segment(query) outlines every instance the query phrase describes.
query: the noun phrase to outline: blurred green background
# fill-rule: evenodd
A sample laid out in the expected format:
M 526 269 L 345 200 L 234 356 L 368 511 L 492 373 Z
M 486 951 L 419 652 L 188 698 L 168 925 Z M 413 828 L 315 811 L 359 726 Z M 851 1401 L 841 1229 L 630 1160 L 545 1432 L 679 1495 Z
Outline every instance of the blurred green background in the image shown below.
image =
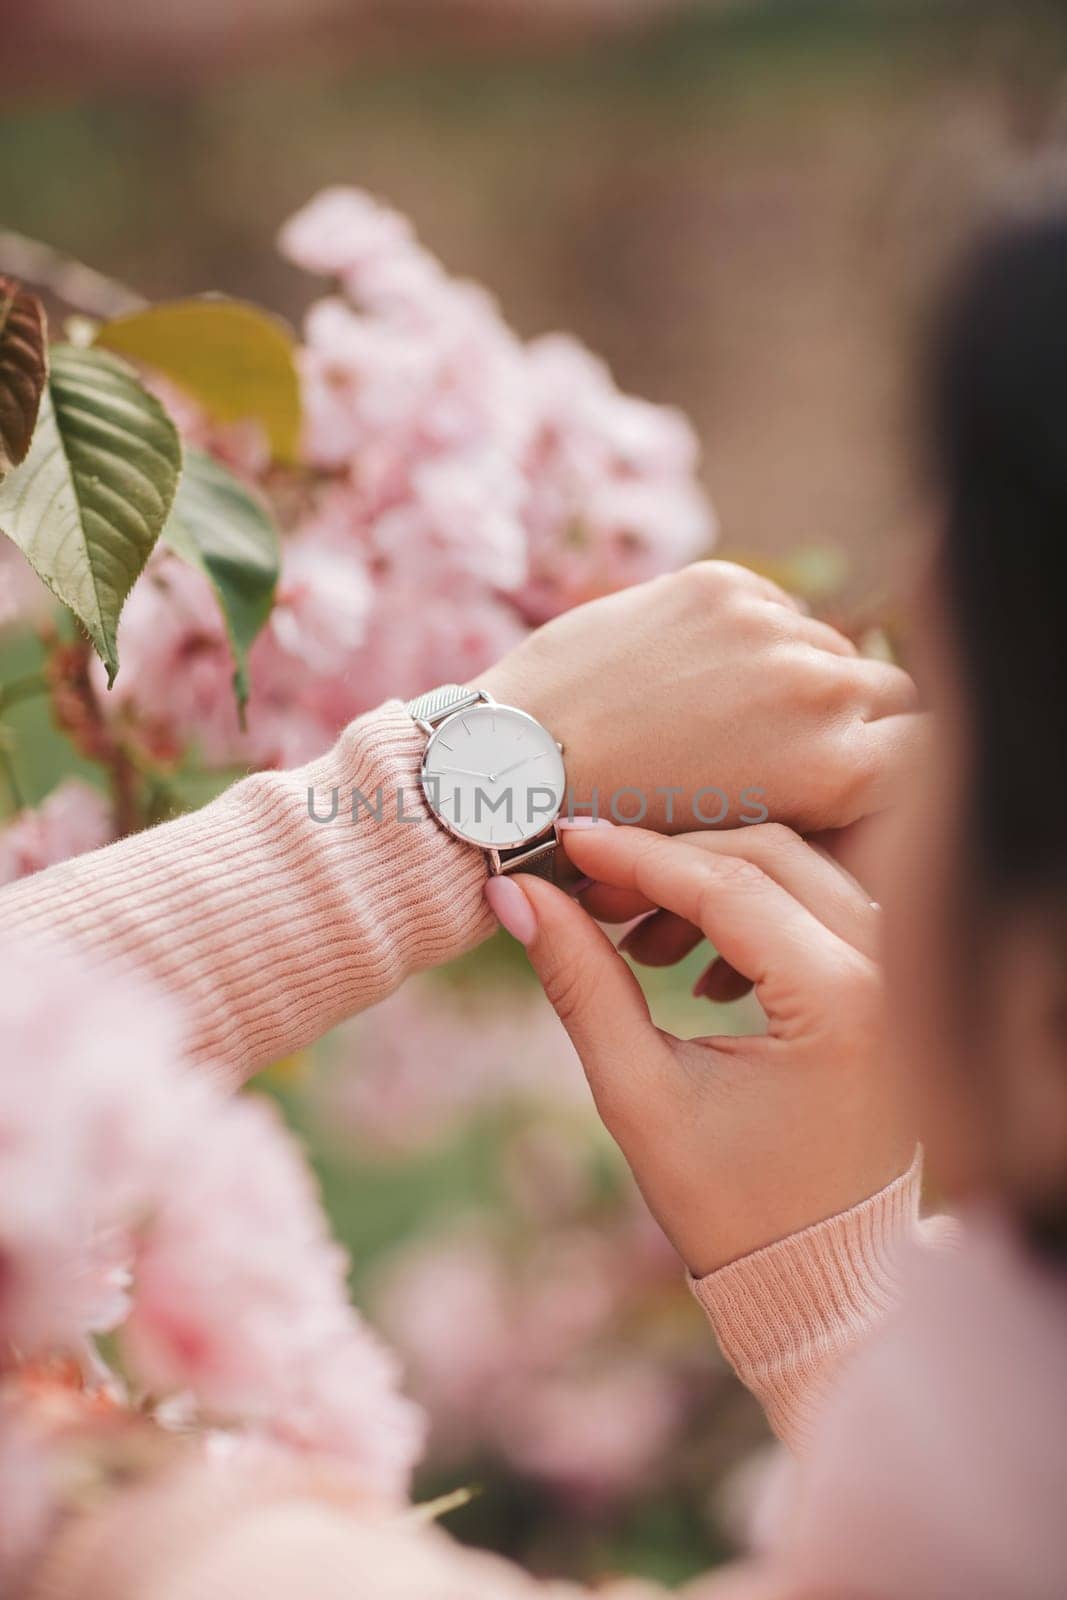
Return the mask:
M 325 183 L 365 185 L 405 211 L 449 267 L 489 284 L 522 334 L 568 328 L 608 360 L 625 389 L 687 408 L 704 442 L 706 480 L 722 524 L 721 551 L 773 565 L 853 623 L 884 616 L 909 546 L 925 520 L 909 406 L 916 341 L 931 286 L 950 252 L 997 188 L 1037 166 L 1057 182 L 1067 148 L 1067 49 L 1061 5 L 556 3 L 376 4 L 245 0 L 233 7 L 123 7 L 49 0 L 10 20 L 0 79 L 0 225 L 69 253 L 152 298 L 215 289 L 250 297 L 298 321 L 308 287 L 272 250 L 277 225 Z M 497 940 L 475 963 L 425 981 L 266 1080 L 313 1152 L 336 1228 L 353 1252 L 355 1296 L 398 1347 L 435 1423 L 421 1495 L 477 1484 L 480 1493 L 448 1522 L 460 1536 L 510 1552 L 538 1571 L 590 1577 L 623 1569 L 675 1581 L 724 1557 L 740 1536 L 766 1433 L 754 1407 L 728 1377 L 665 1249 L 592 1115 L 577 1066 L 531 989 L 519 954 Z M 29 704 L 10 712 L 28 800 L 38 800 L 73 761 Z M 708 1008 L 688 999 L 699 957 L 653 985 L 659 1018 L 682 1031 L 709 1030 Z M 32 668 L 35 645 L 16 639 L 0 655 L 3 678 Z M 0 239 L 0 270 L 19 268 L 18 239 Z M 743 1010 L 710 1023 L 717 1030 L 755 1025 Z

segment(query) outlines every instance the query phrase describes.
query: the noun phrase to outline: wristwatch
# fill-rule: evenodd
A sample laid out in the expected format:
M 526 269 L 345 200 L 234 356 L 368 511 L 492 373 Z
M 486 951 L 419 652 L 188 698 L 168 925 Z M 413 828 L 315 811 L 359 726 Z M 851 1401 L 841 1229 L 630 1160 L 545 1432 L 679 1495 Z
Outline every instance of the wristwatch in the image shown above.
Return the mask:
M 485 851 L 491 875 L 523 870 L 552 878 L 558 837 L 555 823 L 563 806 L 566 784 L 562 745 L 536 719 L 515 707 L 499 704 L 484 690 L 449 683 L 408 701 L 406 709 L 428 738 L 420 770 L 420 782 L 433 817 L 448 833 Z

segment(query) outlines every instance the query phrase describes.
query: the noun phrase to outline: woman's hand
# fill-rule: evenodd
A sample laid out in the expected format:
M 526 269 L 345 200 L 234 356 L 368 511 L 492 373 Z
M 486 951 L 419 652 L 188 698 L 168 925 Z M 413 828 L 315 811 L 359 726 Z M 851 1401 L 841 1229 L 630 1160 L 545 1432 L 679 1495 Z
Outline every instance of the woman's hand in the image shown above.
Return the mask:
M 602 826 L 568 830 L 567 849 L 579 870 L 596 881 L 586 898 L 613 917 L 650 913 L 629 946 L 636 955 L 669 962 L 706 936 L 729 971 L 753 986 L 768 1019 L 766 1035 L 680 1040 L 654 1026 L 635 976 L 588 913 L 558 890 L 533 878 L 493 879 L 488 897 L 505 924 L 527 944 L 532 963 L 582 1059 L 600 1114 L 622 1150 L 653 1213 L 696 1277 L 841 1210 L 876 1192 L 909 1165 L 915 1145 L 883 1062 L 882 987 L 877 962 L 878 912 L 849 874 L 782 826 L 768 825 L 668 840 L 650 831 Z
M 915 692 L 909 676 L 896 667 L 859 657 L 850 642 L 828 625 L 804 615 L 785 591 L 746 569 L 722 562 L 707 561 L 572 610 L 547 624 L 476 681 L 496 698 L 532 713 L 565 745 L 568 780 L 576 802 L 588 802 L 598 790 L 600 814 L 608 817 L 611 796 L 621 789 L 638 790 L 649 807 L 641 818 L 634 793 L 619 797 L 620 815 L 666 832 L 682 832 L 717 818 L 723 802 L 712 792 L 698 800 L 702 816 L 694 816 L 693 799 L 701 789 L 718 789 L 730 803 L 720 823 L 737 822 L 746 808 L 745 789 L 763 791 L 747 807 L 750 822 L 762 802 L 770 818 L 806 831 L 843 826 L 881 806 L 903 751 L 913 742 Z

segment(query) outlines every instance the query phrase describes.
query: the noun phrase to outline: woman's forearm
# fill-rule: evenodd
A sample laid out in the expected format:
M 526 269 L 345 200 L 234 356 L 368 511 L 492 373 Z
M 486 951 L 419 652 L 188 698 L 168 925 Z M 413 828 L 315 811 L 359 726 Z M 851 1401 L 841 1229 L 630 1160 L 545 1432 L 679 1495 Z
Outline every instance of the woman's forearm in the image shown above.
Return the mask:
M 339 1020 L 380 1000 L 413 971 L 441 963 L 473 946 L 495 926 L 482 898 L 486 868 L 480 852 L 447 836 L 430 818 L 416 780 L 424 740 L 405 710 L 394 701 L 350 724 L 330 752 L 302 769 L 251 775 L 201 810 L 24 880 L 0 893 L 2 924 L 22 937 L 63 937 L 97 956 L 141 970 L 183 1002 L 191 1026 L 190 1053 L 237 1080 L 319 1036 Z M 314 792 L 316 816 L 329 817 L 337 790 L 337 816 L 320 822 L 309 815 L 309 790 Z M 353 794 L 364 799 L 353 821 Z

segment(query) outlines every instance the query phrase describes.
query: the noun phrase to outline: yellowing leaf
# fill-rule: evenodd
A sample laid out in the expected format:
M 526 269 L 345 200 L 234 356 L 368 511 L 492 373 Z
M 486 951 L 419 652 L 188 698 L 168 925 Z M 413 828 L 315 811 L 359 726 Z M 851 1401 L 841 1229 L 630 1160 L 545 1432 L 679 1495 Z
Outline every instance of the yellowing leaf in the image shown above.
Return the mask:
M 288 462 L 296 458 L 300 425 L 300 395 L 292 335 L 283 322 L 244 302 L 220 297 L 200 297 L 160 304 L 107 322 L 97 331 L 96 344 L 157 370 L 192 396 L 214 420 L 224 423 L 252 419 L 262 424 L 275 458 Z

